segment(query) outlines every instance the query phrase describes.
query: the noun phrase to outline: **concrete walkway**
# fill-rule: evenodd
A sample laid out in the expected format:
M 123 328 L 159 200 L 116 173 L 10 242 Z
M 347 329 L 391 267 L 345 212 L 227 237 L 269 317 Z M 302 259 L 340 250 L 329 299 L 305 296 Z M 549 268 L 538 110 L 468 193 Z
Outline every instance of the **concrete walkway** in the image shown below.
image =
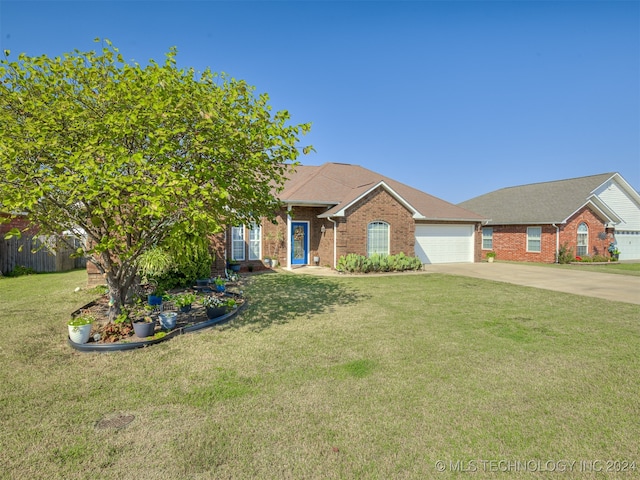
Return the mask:
M 627 275 L 595 272 L 588 271 L 589 266 L 581 266 L 574 269 L 565 269 L 540 266 L 495 262 L 493 263 L 450 264 L 427 265 L 424 269 L 428 272 L 466 276 L 544 289 L 629 303 L 640 304 L 640 277 Z
M 566 269 L 541 266 L 499 262 L 489 263 L 482 263 L 470 263 L 426 265 L 423 272 L 410 272 L 414 274 L 421 273 L 440 273 L 465 276 L 532 287 L 629 303 L 640 304 L 640 276 L 604 273 L 588 271 L 589 266 L 584 266 L 573 269 Z M 322 267 L 312 267 L 306 266 L 292 269 L 294 273 L 328 276 L 340 275 L 334 270 Z M 394 273 L 399 276 L 404 273 Z

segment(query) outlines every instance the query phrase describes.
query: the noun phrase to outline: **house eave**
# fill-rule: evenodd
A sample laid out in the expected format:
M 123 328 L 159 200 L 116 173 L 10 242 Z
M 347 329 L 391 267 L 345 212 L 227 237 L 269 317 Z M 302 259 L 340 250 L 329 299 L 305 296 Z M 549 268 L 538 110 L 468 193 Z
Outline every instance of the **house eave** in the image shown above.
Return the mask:
M 335 206 L 340 202 L 319 202 L 315 201 L 293 200 L 289 200 L 281 202 L 288 207 L 309 207 L 330 208 Z
M 413 219 L 421 221 L 438 222 L 454 222 L 477 223 L 483 223 L 488 219 L 468 218 L 460 218 L 438 217 L 432 217 L 418 216 L 414 215 Z
M 601 218 L 605 223 L 612 224 L 618 224 L 621 220 L 614 212 L 598 199 L 595 195 L 591 195 L 583 205 L 582 205 L 561 222 L 559 223 L 565 223 L 572 217 L 585 207 L 589 207 L 596 211 L 596 212 Z
M 519 222 L 508 221 L 490 220 L 487 224 L 488 226 L 507 225 L 527 225 L 531 226 L 544 225 L 554 225 L 565 224 L 565 221 L 547 221 L 549 220 L 541 221 L 536 220 L 524 221 L 517 221 Z
M 384 181 L 380 181 L 365 191 L 347 204 L 346 204 L 333 214 L 327 215 L 325 214 L 318 217 L 321 218 L 330 216 L 333 217 L 344 217 L 347 209 L 378 188 L 381 187 L 387 191 L 392 196 L 401 204 L 411 212 L 413 216 L 420 215 L 416 209 Z

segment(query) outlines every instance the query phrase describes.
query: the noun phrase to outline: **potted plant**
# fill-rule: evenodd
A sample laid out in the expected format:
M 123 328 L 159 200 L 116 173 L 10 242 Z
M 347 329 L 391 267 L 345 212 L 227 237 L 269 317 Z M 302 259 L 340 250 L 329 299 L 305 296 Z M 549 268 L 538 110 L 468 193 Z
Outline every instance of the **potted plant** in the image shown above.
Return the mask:
M 270 267 L 271 265 L 271 257 L 269 256 L 264 256 L 264 262 L 267 267 Z
M 208 319 L 212 319 L 218 317 L 226 313 L 227 307 L 227 300 L 223 298 L 213 295 L 205 296 L 202 301 L 202 305 L 205 307 Z
M 227 310 L 231 310 L 237 306 L 237 303 L 235 299 L 231 298 L 227 298 L 225 302 L 225 306 Z
M 228 283 L 229 282 L 236 282 L 238 281 L 240 277 L 239 274 L 230 270 L 227 270 L 226 274 Z
M 133 326 L 135 334 L 140 338 L 144 338 L 149 337 L 154 335 L 156 324 L 156 320 L 149 315 L 147 315 L 133 322 Z
M 148 296 L 148 301 L 149 305 L 158 306 L 162 306 L 162 298 L 164 294 L 163 290 L 158 288 L 158 284 L 157 279 L 171 270 L 175 264 L 174 260 L 170 254 L 164 249 L 159 247 L 155 247 L 144 252 L 138 259 L 137 266 L 139 275 L 142 277 L 144 284 L 148 285 L 149 289 Z
M 176 327 L 177 319 L 177 312 L 167 311 L 169 312 L 163 312 L 159 314 L 160 323 L 162 328 L 166 330 L 171 330 Z
M 190 311 L 193 303 L 196 299 L 196 295 L 191 292 L 185 292 L 176 295 L 172 297 L 173 303 L 182 313 L 186 313 Z
M 216 287 L 216 290 L 219 292 L 224 292 L 225 290 L 225 285 L 226 281 L 225 279 L 221 277 L 217 277 L 214 282 Z
M 92 325 L 95 320 L 93 316 L 87 313 L 82 313 L 76 317 L 69 320 L 68 325 L 69 338 L 73 342 L 79 344 L 87 343 L 90 337 Z
M 620 253 L 621 253 L 616 244 L 612 242 L 609 246 L 608 249 L 609 252 L 613 261 L 618 261 Z
M 228 265 L 227 264 L 228 269 L 234 272 L 239 272 L 241 267 L 239 261 L 235 260 L 231 259 L 233 260 L 229 260 Z
M 494 262 L 494 261 L 496 257 L 496 252 L 492 251 L 488 252 L 487 251 L 486 257 L 488 262 L 490 263 Z
M 165 292 L 160 289 L 156 288 L 148 295 L 147 300 L 149 305 L 151 306 L 158 307 L 162 306 L 163 298 L 166 296 Z

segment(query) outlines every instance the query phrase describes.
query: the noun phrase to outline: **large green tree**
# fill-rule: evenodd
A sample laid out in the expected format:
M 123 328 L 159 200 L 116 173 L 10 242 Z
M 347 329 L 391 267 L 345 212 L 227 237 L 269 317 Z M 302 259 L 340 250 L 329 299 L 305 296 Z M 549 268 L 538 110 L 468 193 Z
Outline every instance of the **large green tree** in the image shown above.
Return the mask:
M 175 47 L 169 51 L 163 64 L 150 61 L 147 66 L 125 62 L 118 49 L 105 40 L 99 53 L 75 51 L 58 58 L 20 56 L 12 62 L 8 50 L 0 62 L 0 207 L 3 211 L 26 213 L 44 234 L 59 235 L 69 231 L 89 238 L 85 253 L 105 276 L 113 299 L 112 315 L 118 314 L 135 284 L 138 258 L 147 249 L 162 244 L 171 235 L 181 231 L 216 233 L 228 224 L 248 224 L 273 215 L 278 206 L 277 196 L 291 167 L 297 163 L 299 137 L 310 129 L 310 124 L 290 125 L 287 111 L 272 112 L 267 94 L 255 95 L 255 88 L 225 75 L 177 68 Z

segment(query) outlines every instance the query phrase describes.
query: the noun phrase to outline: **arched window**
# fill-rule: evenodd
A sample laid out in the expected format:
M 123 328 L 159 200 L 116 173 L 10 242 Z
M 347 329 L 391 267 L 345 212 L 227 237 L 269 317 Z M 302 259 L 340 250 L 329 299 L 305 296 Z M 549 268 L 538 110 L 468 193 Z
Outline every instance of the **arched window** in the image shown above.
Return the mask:
M 378 221 L 376 222 L 372 222 L 368 224 L 367 241 L 367 255 L 370 256 L 374 254 L 389 254 L 389 223 Z
M 576 256 L 584 256 L 588 255 L 588 227 L 585 223 L 581 223 L 578 227 L 577 232 L 577 241 Z

